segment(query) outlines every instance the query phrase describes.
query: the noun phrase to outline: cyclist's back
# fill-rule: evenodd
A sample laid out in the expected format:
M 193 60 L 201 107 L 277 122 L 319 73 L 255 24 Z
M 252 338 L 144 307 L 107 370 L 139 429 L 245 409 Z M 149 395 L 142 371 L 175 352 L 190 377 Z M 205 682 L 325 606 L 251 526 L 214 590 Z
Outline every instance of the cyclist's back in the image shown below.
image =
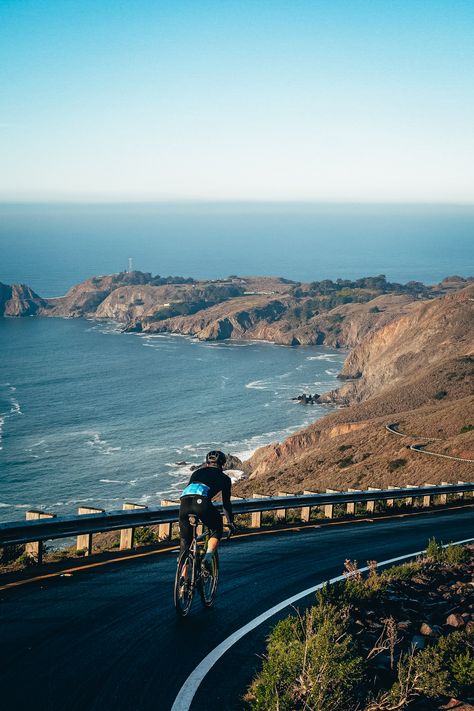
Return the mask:
M 231 479 L 222 470 L 227 457 L 221 452 L 215 451 L 208 454 L 206 458 L 206 464 L 193 472 L 188 484 L 181 494 L 180 505 L 180 519 L 181 553 L 188 548 L 192 539 L 192 528 L 189 521 L 189 514 L 195 514 L 210 531 L 210 538 L 207 549 L 211 552 L 217 549 L 218 542 L 222 536 L 223 530 L 222 518 L 219 512 L 212 504 L 212 500 L 218 493 L 222 493 L 222 503 L 228 523 L 232 526 L 233 520 L 231 498 Z

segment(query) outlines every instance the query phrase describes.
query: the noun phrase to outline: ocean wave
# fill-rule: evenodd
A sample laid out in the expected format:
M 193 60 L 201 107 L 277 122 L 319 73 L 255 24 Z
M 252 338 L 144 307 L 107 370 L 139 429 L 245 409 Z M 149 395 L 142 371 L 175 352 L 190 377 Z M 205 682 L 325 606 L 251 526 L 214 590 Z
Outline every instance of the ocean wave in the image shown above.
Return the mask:
M 251 381 L 244 386 L 248 389 L 263 390 L 267 390 L 269 386 L 269 384 L 267 380 L 259 380 Z
M 123 480 L 107 479 L 101 479 L 99 480 L 101 483 L 114 484 L 123 484 L 127 483 Z
M 330 361 L 333 359 L 338 359 L 340 358 L 339 354 L 335 353 L 323 353 L 325 354 L 320 354 L 316 356 L 310 356 L 306 357 L 307 362 L 308 361 Z

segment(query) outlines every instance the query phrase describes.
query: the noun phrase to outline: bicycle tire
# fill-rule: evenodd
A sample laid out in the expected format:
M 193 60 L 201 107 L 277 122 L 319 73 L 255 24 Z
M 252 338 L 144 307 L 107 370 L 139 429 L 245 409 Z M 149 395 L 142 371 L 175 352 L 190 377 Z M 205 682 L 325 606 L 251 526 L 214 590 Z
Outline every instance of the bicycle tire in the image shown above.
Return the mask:
M 176 572 L 174 588 L 174 603 L 176 611 L 181 617 L 185 617 L 190 611 L 192 604 L 194 592 L 194 587 L 192 582 L 193 572 L 194 556 L 190 551 L 186 551 L 179 559 Z
M 203 561 L 201 559 L 201 571 L 199 589 L 202 603 L 207 609 L 213 605 L 217 591 L 219 572 L 219 560 L 217 551 L 213 558 L 212 565 L 212 570 L 210 573 L 204 565 Z

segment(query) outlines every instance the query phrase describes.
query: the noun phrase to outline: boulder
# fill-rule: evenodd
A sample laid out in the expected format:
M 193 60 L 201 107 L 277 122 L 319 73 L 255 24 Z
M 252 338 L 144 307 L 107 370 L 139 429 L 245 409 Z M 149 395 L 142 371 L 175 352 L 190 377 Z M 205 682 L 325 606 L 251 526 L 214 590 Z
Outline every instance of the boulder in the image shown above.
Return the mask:
M 461 628 L 465 626 L 465 621 L 461 615 L 457 613 L 452 613 L 447 617 L 446 622 L 446 624 L 452 627 L 457 628 Z

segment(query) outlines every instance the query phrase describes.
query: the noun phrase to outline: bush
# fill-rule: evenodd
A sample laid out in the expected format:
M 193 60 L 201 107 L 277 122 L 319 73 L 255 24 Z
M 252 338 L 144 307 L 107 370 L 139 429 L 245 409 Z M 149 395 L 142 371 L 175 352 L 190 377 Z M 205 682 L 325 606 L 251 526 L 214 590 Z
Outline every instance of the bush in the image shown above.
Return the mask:
M 466 561 L 468 554 L 467 550 L 461 545 L 455 545 L 451 543 L 444 550 L 444 560 L 448 563 L 452 565 L 458 565 Z
M 474 430 L 474 425 L 470 424 L 464 426 L 460 429 L 460 433 L 465 433 L 470 432 Z
M 437 561 L 441 561 L 444 556 L 444 551 L 440 542 L 438 542 L 435 537 L 428 539 L 428 544 L 426 550 L 426 557 L 433 560 Z
M 268 650 L 262 670 L 252 684 L 247 698 L 255 711 L 268 711 L 273 708 L 282 711 L 296 711 L 300 709 L 312 709 L 316 711 L 348 711 L 356 706 L 354 692 L 362 678 L 363 660 L 356 652 L 354 643 L 347 631 L 347 613 L 330 603 L 320 603 L 300 617 L 290 617 L 277 624 L 269 639 Z
M 135 528 L 135 543 L 142 545 L 154 545 L 157 541 L 157 537 L 155 533 L 151 528 L 147 526 Z
M 354 460 L 352 455 L 350 455 L 338 461 L 338 465 L 340 468 L 344 468 L 354 464 Z
M 403 458 L 399 458 L 389 462 L 388 467 L 390 472 L 391 471 L 392 472 L 402 467 L 407 463 L 407 459 Z
M 440 400 L 444 399 L 447 395 L 448 394 L 447 391 L 443 390 L 439 390 L 434 396 L 434 399 L 439 400 Z
M 429 539 L 426 551 L 426 557 L 437 562 L 444 562 L 450 565 L 458 565 L 464 562 L 467 558 L 467 550 L 461 545 L 450 544 L 446 547 L 443 547 L 442 543 L 438 541 L 434 538 Z

